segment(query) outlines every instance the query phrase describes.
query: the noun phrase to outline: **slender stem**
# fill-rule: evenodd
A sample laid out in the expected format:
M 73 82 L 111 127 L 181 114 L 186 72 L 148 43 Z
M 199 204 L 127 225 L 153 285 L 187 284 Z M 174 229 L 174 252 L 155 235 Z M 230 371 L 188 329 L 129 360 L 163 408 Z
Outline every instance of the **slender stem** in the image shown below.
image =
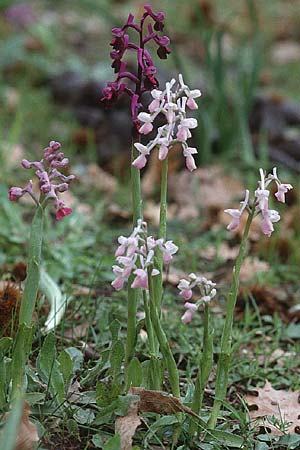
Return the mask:
M 126 340 L 125 363 L 125 369 L 126 373 L 129 364 L 134 355 L 137 335 L 136 324 L 136 319 L 137 303 L 140 290 L 131 288 L 134 276 L 131 274 L 128 284 L 128 297 L 127 320 L 127 333 Z M 142 205 L 140 181 L 140 171 L 131 165 L 131 185 L 132 195 L 133 217 L 133 226 L 136 226 L 138 219 L 142 218 Z M 132 162 L 138 155 L 138 151 L 134 148 L 133 141 L 131 158 Z
M 247 240 L 250 228 L 255 212 L 255 204 L 249 213 L 236 262 L 233 271 L 233 279 L 227 302 L 225 323 L 224 326 L 221 341 L 221 350 L 217 367 L 215 394 L 215 398 L 211 415 L 208 424 L 209 428 L 215 428 L 219 412 L 226 395 L 228 382 L 228 376 L 231 353 L 232 333 L 232 329 L 234 313 L 238 292 L 240 270 L 245 257 Z
M 27 326 L 31 326 L 32 318 L 39 286 L 40 274 L 41 254 L 43 237 L 44 211 L 42 207 L 38 205 L 32 222 L 29 243 L 29 248 L 27 272 L 27 276 L 25 282 L 25 286 L 21 304 L 19 319 L 19 324 L 26 324 Z
M 38 205 L 34 216 L 32 222 L 29 241 L 29 246 L 27 270 L 27 275 L 20 309 L 18 330 L 14 345 L 12 356 L 12 366 L 11 370 L 12 384 L 12 398 L 16 397 L 20 391 L 24 390 L 24 383 L 25 369 L 32 343 L 33 331 L 32 322 L 32 318 L 38 291 L 40 279 L 40 270 L 43 236 L 44 214 L 44 210 L 42 206 Z
M 157 356 L 155 341 L 154 333 L 153 332 L 153 328 L 151 320 L 150 310 L 147 297 L 147 294 L 145 290 L 143 290 L 143 299 L 145 314 L 145 318 L 146 326 L 148 337 L 150 356 Z
M 151 318 L 155 333 L 157 337 L 160 347 L 162 353 L 165 360 L 169 375 L 169 379 L 171 387 L 172 392 L 175 397 L 180 397 L 179 380 L 179 376 L 177 367 L 170 347 L 165 333 L 162 327 L 156 305 L 155 293 L 153 288 L 152 267 L 148 267 L 148 279 L 150 299 L 150 310 Z
M 204 311 L 204 319 L 203 342 L 203 347 L 200 361 L 198 374 L 196 379 L 194 392 L 191 409 L 199 415 L 201 409 L 203 398 L 205 386 L 206 386 L 210 375 L 213 364 L 213 331 L 211 327 L 210 320 L 210 310 L 209 305 L 205 302 Z M 197 424 L 195 420 L 191 420 L 189 432 L 192 438 L 197 430 Z
M 160 211 L 159 234 L 159 238 L 166 239 L 167 229 L 167 219 L 166 221 L 167 213 L 167 186 L 168 164 L 168 158 L 166 158 L 162 161 L 161 172 L 161 184 L 160 207 Z M 155 297 L 157 304 L 157 309 L 160 316 L 161 312 L 161 306 L 163 289 L 162 288 L 163 259 L 163 254 L 159 249 L 157 252 L 157 259 L 156 266 L 160 273 L 154 278 L 153 282 Z
M 161 183 L 161 187 L 160 208 L 160 215 L 159 234 L 159 238 L 161 238 L 166 239 L 167 221 L 166 217 L 167 215 L 167 187 L 168 165 L 168 157 L 166 157 L 162 162 Z

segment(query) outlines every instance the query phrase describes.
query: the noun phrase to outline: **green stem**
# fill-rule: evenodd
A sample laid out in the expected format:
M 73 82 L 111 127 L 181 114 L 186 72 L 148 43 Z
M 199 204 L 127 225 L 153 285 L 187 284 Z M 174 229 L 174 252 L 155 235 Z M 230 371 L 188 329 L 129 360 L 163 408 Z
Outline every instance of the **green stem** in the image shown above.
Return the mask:
M 209 376 L 211 372 L 213 364 L 213 331 L 211 327 L 210 320 L 210 310 L 209 305 L 205 302 L 204 311 L 204 321 L 203 342 L 203 346 L 197 379 L 196 379 L 194 392 L 191 409 L 199 415 L 201 409 L 203 398 L 205 388 L 208 382 Z M 197 424 L 195 420 L 191 420 L 190 425 L 190 435 L 192 438 L 197 430 Z
M 155 293 L 153 288 L 152 267 L 148 267 L 148 277 L 150 300 L 150 311 L 152 324 L 154 328 L 155 333 L 159 343 L 161 351 L 165 360 L 169 375 L 169 379 L 171 387 L 172 392 L 175 397 L 180 397 L 179 380 L 179 376 L 177 367 L 170 347 L 165 333 L 162 327 L 159 315 L 157 309 L 156 304 Z
M 166 158 L 162 161 L 161 186 L 160 208 L 160 213 L 159 234 L 159 238 L 163 238 L 165 241 L 166 237 L 167 223 L 166 224 L 167 218 L 167 187 L 168 165 L 168 158 Z
M 255 204 L 249 213 L 236 262 L 233 271 L 233 279 L 227 302 L 225 323 L 224 326 L 221 341 L 221 349 L 217 367 L 215 393 L 215 398 L 211 414 L 208 425 L 211 429 L 215 428 L 219 412 L 226 395 L 228 382 L 228 376 L 231 354 L 232 330 L 234 311 L 238 294 L 240 270 L 245 257 L 247 240 L 250 228 L 255 212 Z
M 32 318 L 35 306 L 40 280 L 40 275 L 41 257 L 43 237 L 44 215 L 44 210 L 42 206 L 38 205 L 34 216 L 32 222 L 29 241 L 29 248 L 27 270 L 27 275 L 20 309 L 18 330 L 13 349 L 12 356 L 11 379 L 12 377 L 12 398 L 16 398 L 20 391 L 24 391 L 24 383 L 25 369 L 31 348 L 33 336 Z
M 19 319 L 20 325 L 24 323 L 27 327 L 31 327 L 32 318 L 37 296 L 39 286 L 40 276 L 41 255 L 43 235 L 44 215 L 44 209 L 38 205 L 32 222 L 29 243 L 29 251 L 27 269 L 27 274 L 21 305 Z
M 145 314 L 145 319 L 147 332 L 149 345 L 149 351 L 151 356 L 157 356 L 156 351 L 155 336 L 154 338 L 153 328 L 151 320 L 150 310 L 148 302 L 147 295 L 145 290 L 143 290 L 143 298 Z
M 137 336 L 136 321 L 137 303 L 140 290 L 130 288 L 135 276 L 130 276 L 128 283 L 128 299 L 127 322 L 127 335 L 126 339 L 125 362 L 125 371 L 127 372 L 128 365 L 134 356 Z M 132 195 L 133 217 L 133 227 L 136 226 L 138 219 L 142 218 L 142 205 L 140 181 L 140 172 L 138 169 L 131 165 L 131 187 Z M 133 161 L 139 154 L 132 142 L 132 148 L 131 161 Z
M 168 158 L 166 158 L 162 161 L 161 172 L 161 184 L 160 207 L 160 211 L 159 234 L 159 238 L 166 239 L 167 229 L 167 222 L 166 218 L 167 214 L 167 186 L 168 164 Z M 159 270 L 159 274 L 154 278 L 153 283 L 154 290 L 155 294 L 155 298 L 157 303 L 157 309 L 160 316 L 162 297 L 163 290 L 162 287 L 163 259 L 163 253 L 158 249 L 157 254 L 156 268 Z

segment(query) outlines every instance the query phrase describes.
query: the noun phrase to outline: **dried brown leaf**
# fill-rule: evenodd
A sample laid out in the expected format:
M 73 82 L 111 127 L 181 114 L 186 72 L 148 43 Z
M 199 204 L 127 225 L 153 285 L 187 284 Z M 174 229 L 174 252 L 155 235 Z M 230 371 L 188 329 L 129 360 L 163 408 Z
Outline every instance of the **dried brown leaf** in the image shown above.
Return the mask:
M 29 421 L 30 408 L 27 402 L 24 402 L 23 413 L 22 417 L 21 422 L 17 431 L 17 440 L 15 450 L 32 450 L 35 442 L 38 442 L 39 439 L 36 425 Z
M 251 418 L 256 419 L 270 416 L 274 416 L 281 421 L 288 422 L 289 424 L 287 431 L 289 433 L 296 433 L 300 428 L 300 421 L 299 417 L 300 413 L 300 405 L 298 400 L 299 396 L 299 392 L 286 391 L 282 390 L 275 390 L 267 380 L 263 388 L 257 388 L 256 391 L 258 395 L 257 396 L 251 395 L 246 395 L 246 400 L 249 406 L 255 406 L 258 408 L 249 412 Z M 284 434 L 268 422 L 267 426 L 271 429 L 272 434 Z
M 115 422 L 115 433 L 120 435 L 121 441 L 121 450 L 130 450 L 132 447 L 132 440 L 137 427 L 140 425 L 141 421 L 139 417 L 139 413 L 150 412 L 161 414 L 175 414 L 179 412 L 184 412 L 200 419 L 198 415 L 189 408 L 182 404 L 179 399 L 161 391 L 149 390 L 142 387 L 134 387 L 129 390 L 131 394 L 139 396 L 139 400 L 131 404 L 128 413 L 124 416 L 117 418 Z
M 198 212 L 199 208 L 211 209 L 215 211 L 217 209 L 223 210 L 228 205 L 229 205 L 233 195 L 236 195 L 237 192 L 243 192 L 243 187 L 240 182 L 226 175 L 220 166 L 209 166 L 211 167 L 200 168 L 195 171 L 192 179 L 190 173 L 185 170 L 170 177 L 169 188 L 170 195 L 178 206 L 178 217 L 185 219 L 190 219 L 198 216 Z
M 184 412 L 197 418 L 200 418 L 196 413 L 189 408 L 182 404 L 179 399 L 161 391 L 149 390 L 142 387 L 133 387 L 130 391 L 133 395 L 137 395 L 141 398 L 137 404 L 138 406 L 138 412 L 142 413 L 145 412 L 152 412 L 160 414 L 174 414 L 180 412 Z
M 132 447 L 132 440 L 136 430 L 139 425 L 140 425 L 141 421 L 140 417 L 138 415 L 138 402 L 132 403 L 126 416 L 118 417 L 115 422 L 115 432 L 120 435 L 121 443 L 121 450 L 130 450 Z
M 90 186 L 94 188 L 98 189 L 102 192 L 104 192 L 109 195 L 111 195 L 115 193 L 118 187 L 118 183 L 115 177 L 104 171 L 99 165 L 95 164 L 90 164 L 85 167 L 84 174 L 78 175 L 81 182 L 87 186 Z

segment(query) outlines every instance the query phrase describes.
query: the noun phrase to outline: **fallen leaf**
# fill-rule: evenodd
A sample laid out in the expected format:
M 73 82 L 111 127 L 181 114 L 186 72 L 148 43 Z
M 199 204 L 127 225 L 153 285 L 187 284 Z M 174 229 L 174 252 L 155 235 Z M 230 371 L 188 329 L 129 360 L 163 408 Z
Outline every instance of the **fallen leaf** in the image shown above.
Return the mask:
M 120 435 L 121 443 L 121 450 L 130 450 L 132 447 L 132 440 L 136 430 L 139 425 L 140 425 L 141 421 L 140 417 L 138 415 L 138 402 L 133 402 L 135 403 L 131 403 L 128 413 L 124 416 L 117 418 L 115 422 L 115 433 Z
M 242 265 L 240 273 L 240 281 L 242 282 L 246 282 L 257 275 L 258 273 L 267 272 L 269 271 L 270 267 L 268 263 L 259 259 L 255 257 L 247 256 L 249 257 L 246 257 Z
M 258 409 L 249 411 L 250 417 L 253 419 L 257 419 L 270 416 L 274 416 L 281 421 L 289 423 L 288 427 L 286 430 L 287 433 L 296 433 L 300 428 L 300 421 L 299 417 L 300 413 L 300 405 L 298 401 L 299 396 L 299 392 L 286 391 L 282 390 L 275 390 L 267 380 L 263 388 L 256 388 L 257 396 L 251 395 L 247 395 L 245 398 L 249 406 L 256 406 Z M 282 432 L 268 422 L 267 427 L 271 429 L 271 433 L 280 435 L 283 434 Z
M 191 178 L 191 174 L 186 170 L 170 176 L 169 185 L 169 190 L 170 196 L 179 207 L 178 217 L 185 219 L 189 219 L 199 216 L 199 208 L 211 209 L 215 211 L 217 209 L 222 210 L 229 205 L 232 198 L 238 192 L 243 192 L 243 186 L 239 181 L 225 174 L 223 169 L 216 165 L 197 169 L 193 173 L 193 178 Z
M 39 439 L 36 425 L 29 421 L 30 408 L 26 400 L 24 403 L 22 419 L 17 432 L 17 440 L 15 450 L 32 450 L 34 446 L 34 443 L 39 441 Z
M 81 173 L 75 173 L 75 174 L 85 186 L 90 186 L 104 192 L 109 195 L 113 195 L 116 191 L 118 187 L 118 183 L 115 177 L 111 175 L 102 169 L 99 165 L 95 164 L 90 164 L 84 167 L 84 171 L 81 170 Z
M 129 390 L 133 395 L 137 395 L 141 398 L 137 404 L 138 408 L 138 412 L 142 413 L 147 412 L 152 412 L 165 415 L 166 414 L 174 414 L 180 412 L 185 412 L 190 415 L 199 419 L 200 419 L 200 416 L 180 402 L 179 399 L 161 391 L 152 390 L 148 390 L 142 387 L 134 387 Z
M 121 441 L 121 450 L 130 450 L 132 447 L 132 441 L 136 428 L 140 425 L 141 421 L 138 413 L 151 412 L 164 415 L 169 414 L 175 414 L 180 412 L 184 412 L 198 419 L 202 419 L 195 412 L 181 403 L 179 399 L 161 391 L 149 390 L 142 387 L 132 387 L 128 393 L 139 396 L 139 400 L 132 403 L 126 415 L 121 417 L 118 417 L 115 422 L 115 433 L 120 435 Z

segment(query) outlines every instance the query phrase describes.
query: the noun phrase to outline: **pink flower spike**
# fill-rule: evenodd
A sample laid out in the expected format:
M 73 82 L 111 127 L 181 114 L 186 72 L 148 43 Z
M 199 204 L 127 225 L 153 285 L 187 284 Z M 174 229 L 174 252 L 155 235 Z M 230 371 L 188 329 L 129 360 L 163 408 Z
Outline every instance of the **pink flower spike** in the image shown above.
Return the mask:
M 70 208 L 66 207 L 61 207 L 61 208 L 57 210 L 56 215 L 56 220 L 60 221 L 62 219 L 66 216 L 71 214 L 74 211 Z
M 283 184 L 278 185 L 278 190 L 275 194 L 275 196 L 279 202 L 285 203 L 285 195 L 289 190 L 293 188 L 293 186 L 289 184 L 285 184 L 281 183 Z

